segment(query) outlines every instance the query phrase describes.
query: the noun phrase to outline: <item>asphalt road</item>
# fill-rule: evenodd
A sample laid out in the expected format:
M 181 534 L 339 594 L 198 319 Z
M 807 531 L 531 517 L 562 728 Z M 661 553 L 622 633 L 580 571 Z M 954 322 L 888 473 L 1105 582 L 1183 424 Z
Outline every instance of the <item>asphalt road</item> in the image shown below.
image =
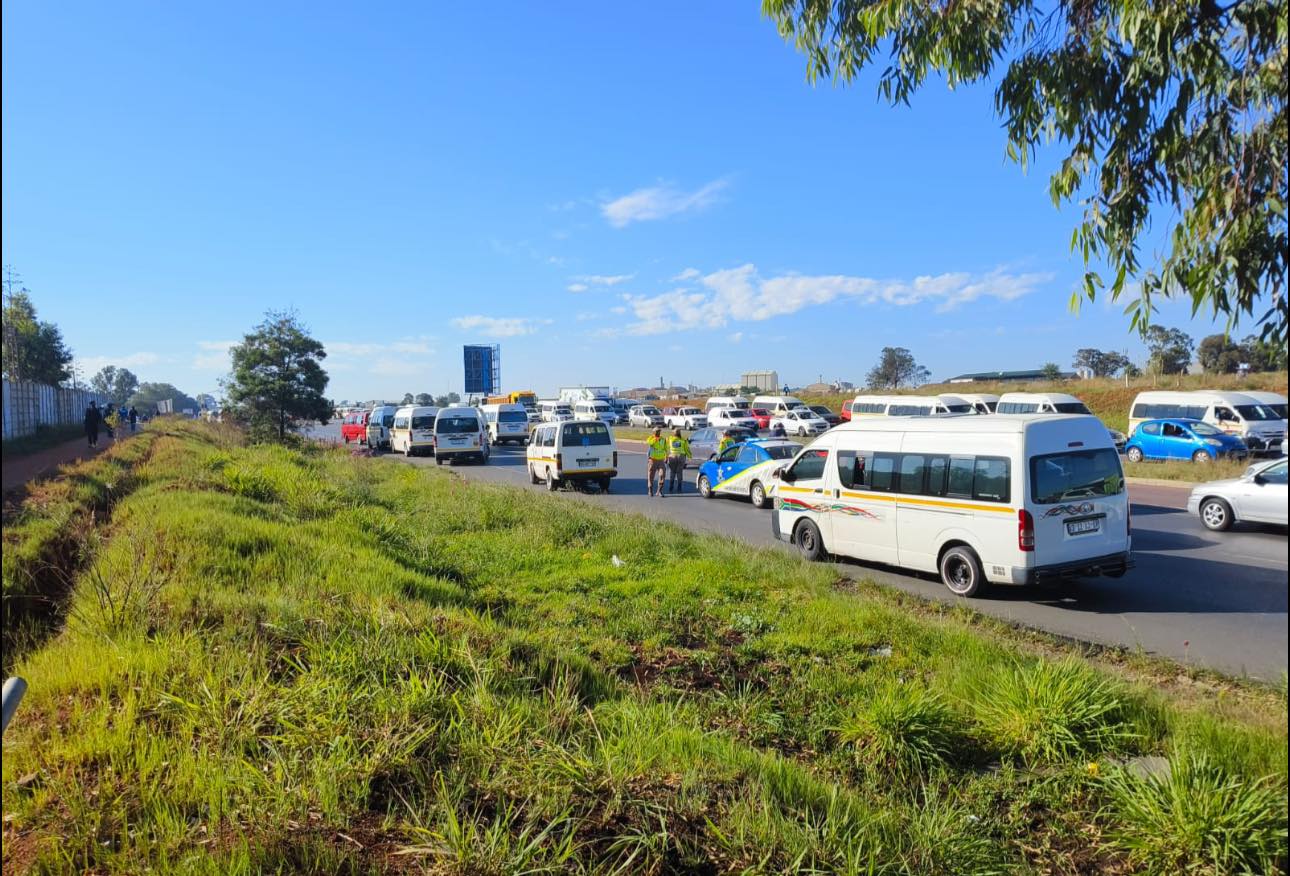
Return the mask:
M 1135 568 L 1121 579 L 1094 578 L 1066 588 L 992 588 L 987 595 L 970 600 L 970 606 L 991 615 L 1083 641 L 1133 648 L 1231 674 L 1277 681 L 1287 672 L 1287 533 L 1283 527 L 1241 526 L 1227 533 L 1210 533 L 1184 511 L 1186 488 L 1131 485 Z M 628 446 L 619 448 L 620 473 L 608 495 L 563 492 L 568 498 L 644 514 L 688 527 L 791 550 L 771 536 L 769 512 L 757 512 L 745 501 L 723 498 L 703 500 L 694 491 L 695 468 L 688 471 L 687 493 L 660 499 L 646 496 L 644 455 Z M 869 577 L 923 597 L 946 602 L 959 601 L 936 579 L 881 566 L 847 561 L 837 564 L 844 574 Z M 527 482 L 524 448 L 495 448 L 488 465 L 458 465 L 451 469 L 464 477 L 540 490 Z M 339 441 L 338 425 L 315 430 L 317 438 Z M 411 464 L 434 465 L 433 458 L 413 458 Z M 388 459 L 403 461 L 402 455 L 384 454 Z

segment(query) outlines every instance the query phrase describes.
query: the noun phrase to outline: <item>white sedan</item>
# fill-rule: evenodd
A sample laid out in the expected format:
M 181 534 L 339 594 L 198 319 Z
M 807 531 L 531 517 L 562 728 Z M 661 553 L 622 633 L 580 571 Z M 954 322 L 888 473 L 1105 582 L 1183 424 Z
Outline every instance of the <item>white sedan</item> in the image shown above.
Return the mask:
M 1287 458 L 1261 462 L 1250 466 L 1240 478 L 1216 481 L 1198 485 L 1193 490 L 1188 501 L 1188 512 L 1199 516 L 1204 526 L 1213 531 L 1226 531 L 1234 522 L 1260 522 L 1287 525 Z
M 804 407 L 790 410 L 771 420 L 770 426 L 773 430 L 777 425 L 783 428 L 785 434 L 804 437 L 821 434 L 830 428 L 829 423 L 813 411 Z

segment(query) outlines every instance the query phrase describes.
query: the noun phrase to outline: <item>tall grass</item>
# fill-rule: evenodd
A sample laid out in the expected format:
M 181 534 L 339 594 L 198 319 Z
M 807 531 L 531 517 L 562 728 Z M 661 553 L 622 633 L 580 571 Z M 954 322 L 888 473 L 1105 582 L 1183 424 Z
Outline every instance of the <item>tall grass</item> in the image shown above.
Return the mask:
M 1110 868 L 1149 858 L 1134 845 L 1143 823 L 1087 763 L 1181 746 L 1204 755 L 1223 779 L 1274 793 L 1242 801 L 1265 822 L 1285 821 L 1273 804 L 1286 787 L 1284 696 L 1246 688 L 1216 704 L 1197 691 L 1168 697 L 1137 682 L 1025 652 L 956 615 L 914 614 L 875 590 L 839 592 L 829 572 L 784 554 L 652 524 L 573 501 L 465 482 L 450 473 L 351 458 L 340 452 L 243 447 L 196 424 L 175 429 L 133 468 L 131 487 L 95 519 L 92 556 L 78 566 L 64 629 L 20 661 L 32 689 L 5 741 L 3 784 L 6 872 L 244 872 L 667 873 L 690 872 L 973 873 L 1040 871 L 1049 855 L 1075 860 L 1083 843 Z M 1266 848 L 1284 855 L 1285 837 L 1273 832 Z M 25 525 L 48 519 L 32 505 Z

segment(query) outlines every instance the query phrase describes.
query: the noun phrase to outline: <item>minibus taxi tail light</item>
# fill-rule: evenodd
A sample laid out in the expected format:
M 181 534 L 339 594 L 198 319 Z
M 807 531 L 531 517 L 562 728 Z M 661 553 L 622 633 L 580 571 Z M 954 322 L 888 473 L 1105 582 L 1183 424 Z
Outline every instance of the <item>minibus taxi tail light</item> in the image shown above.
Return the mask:
M 1024 508 L 1018 510 L 1018 549 L 1023 552 L 1033 552 L 1035 548 L 1035 534 L 1033 516 Z

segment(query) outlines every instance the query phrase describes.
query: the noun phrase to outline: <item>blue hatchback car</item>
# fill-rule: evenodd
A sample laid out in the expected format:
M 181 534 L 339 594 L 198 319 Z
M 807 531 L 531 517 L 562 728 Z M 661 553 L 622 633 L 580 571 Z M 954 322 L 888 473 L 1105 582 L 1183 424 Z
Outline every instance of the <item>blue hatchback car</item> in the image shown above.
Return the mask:
M 1206 462 L 1224 458 L 1242 459 L 1248 455 L 1248 450 L 1241 438 L 1227 434 L 1205 422 L 1193 419 L 1153 419 L 1140 423 L 1127 442 L 1125 454 L 1130 461 L 1137 462 L 1144 460 L 1191 460 L 1195 462 Z

